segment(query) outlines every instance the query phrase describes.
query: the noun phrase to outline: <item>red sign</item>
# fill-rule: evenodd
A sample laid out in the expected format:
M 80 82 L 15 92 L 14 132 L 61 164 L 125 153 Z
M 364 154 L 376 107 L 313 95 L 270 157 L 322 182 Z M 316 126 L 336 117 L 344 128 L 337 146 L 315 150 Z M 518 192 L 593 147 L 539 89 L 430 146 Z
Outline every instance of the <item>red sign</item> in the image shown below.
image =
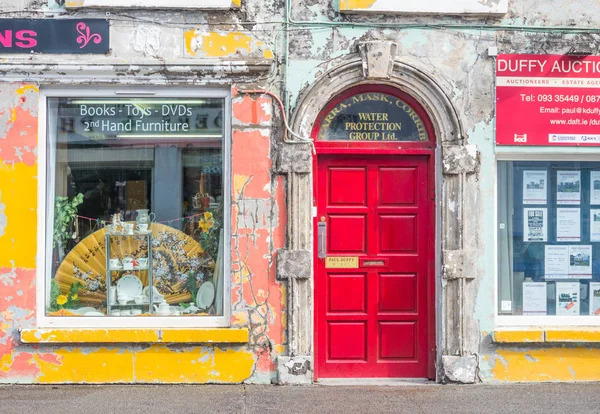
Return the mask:
M 496 62 L 496 145 L 590 146 L 600 146 L 600 57 L 594 56 L 581 57 L 558 55 L 499 55 Z

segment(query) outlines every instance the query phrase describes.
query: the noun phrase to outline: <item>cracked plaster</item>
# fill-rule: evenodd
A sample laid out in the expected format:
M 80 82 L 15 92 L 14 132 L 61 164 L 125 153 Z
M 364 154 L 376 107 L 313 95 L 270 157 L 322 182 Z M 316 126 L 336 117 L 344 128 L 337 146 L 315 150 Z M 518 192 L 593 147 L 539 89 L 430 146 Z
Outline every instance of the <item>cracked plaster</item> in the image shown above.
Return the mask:
M 292 50 L 287 87 L 292 108 L 303 90 L 355 49 L 361 40 L 390 40 L 398 44 L 398 57 L 424 65 L 448 93 L 468 132 L 469 143 L 477 147 L 483 167 L 495 162 L 493 144 L 493 62 L 484 53 L 490 45 L 505 53 L 564 53 L 575 44 L 591 45 L 593 54 L 598 52 L 598 35 L 467 29 L 437 30 L 343 27 L 314 29 L 297 42 L 292 28 L 290 35 L 301 51 Z M 4 83 L 0 91 L 0 187 L 5 220 L 4 235 L 0 235 L 0 285 L 11 288 L 0 296 L 0 326 L 0 381 L 30 382 L 40 377 L 40 367 L 50 367 L 59 375 L 65 356 L 78 354 L 71 348 L 46 348 L 47 354 L 28 347 L 15 345 L 11 327 L 16 324 L 35 326 L 33 293 L 35 261 L 35 242 L 27 233 L 35 235 L 36 202 L 29 194 L 36 188 L 37 132 L 36 85 L 29 85 L 23 94 L 16 93 L 17 86 Z M 264 161 L 269 155 L 253 156 L 251 143 L 262 143 L 270 138 L 268 128 L 264 131 L 238 135 L 238 139 L 249 141 L 240 147 L 248 158 L 240 163 L 248 168 L 237 172 L 232 181 L 241 183 L 233 197 L 243 205 L 254 198 L 278 207 L 278 228 L 271 228 L 273 220 L 263 220 L 265 228 L 235 226 L 232 243 L 235 247 L 233 273 L 235 304 L 232 316 L 233 325 L 252 327 L 252 378 L 265 382 L 272 378 L 274 356 L 285 353 L 284 286 L 274 282 L 274 252 L 285 240 L 284 179 L 267 177 L 271 161 L 260 163 L 263 172 L 252 168 L 257 159 Z M 578 349 L 579 353 L 554 349 L 526 352 L 538 362 L 529 361 L 524 352 L 490 348 L 486 341 L 488 331 L 494 327 L 493 308 L 495 289 L 489 270 L 493 268 L 493 232 L 486 228 L 488 211 L 493 211 L 494 175 L 485 169 L 468 177 L 464 183 L 468 208 L 464 212 L 455 204 L 450 205 L 452 213 L 467 215 L 465 234 L 474 235 L 465 239 L 465 248 L 476 252 L 473 266 L 481 277 L 466 285 L 469 334 L 466 339 L 468 352 L 480 352 L 481 380 L 493 381 L 598 379 L 596 366 L 587 367 L 576 362 L 579 355 L 585 355 L 587 360 L 599 360 L 593 349 Z M 183 31 L 201 27 L 216 32 L 239 27 L 242 19 L 258 22 L 282 21 L 285 15 L 283 1 L 245 0 L 241 12 L 216 13 L 160 11 L 160 23 L 147 22 L 157 18 L 153 11 L 136 11 L 129 21 L 113 20 L 113 37 L 127 40 L 112 43 L 113 53 L 107 57 L 69 56 L 69 63 L 85 65 L 89 62 L 102 63 L 115 58 L 126 61 L 137 56 L 152 55 L 158 45 L 156 60 L 184 58 L 185 54 Z M 588 2 L 564 1 L 559 9 L 545 0 L 524 0 L 510 3 L 509 13 L 492 21 L 497 24 L 595 27 L 598 12 Z M 293 1 L 292 17 L 297 20 L 374 22 L 372 17 L 356 15 L 342 17 L 333 10 L 333 2 L 325 0 Z M 473 18 L 380 15 L 375 23 L 453 23 L 479 25 L 489 23 Z M 275 24 L 254 23 L 242 25 L 251 33 L 255 31 L 277 58 L 282 57 L 281 32 Z M 148 83 L 191 82 L 202 84 L 215 80 L 228 83 L 225 67 L 222 74 L 186 74 L 165 80 L 163 74 L 148 77 Z M 64 61 L 64 56 L 33 55 L 10 57 L 13 62 L 50 63 Z M 3 10 L 19 10 L 19 17 L 37 17 L 37 13 L 29 13 L 28 2 L 0 0 Z M 149 27 L 149 38 L 130 41 L 135 30 L 143 25 Z M 16 234 L 11 226 L 16 219 L 28 228 Z M 114 362 L 112 354 L 95 348 L 92 352 Z M 105 17 L 104 12 L 89 11 L 90 17 Z M 267 259 L 254 261 L 257 251 Z M 57 380 L 57 376 L 47 375 L 45 381 Z M 282 80 L 276 76 L 264 85 Z M 94 79 L 106 82 L 100 75 L 93 74 Z M 90 380 L 84 376 L 74 377 L 79 381 Z M 137 29 L 137 36 L 143 36 L 143 29 Z M 545 379 L 539 374 L 545 370 L 548 375 Z M 542 367 L 532 371 L 531 364 Z M 240 112 L 240 120 L 249 114 Z M 561 361 L 569 361 L 568 370 Z M 274 217 L 265 212 L 262 217 Z M 22 211 L 16 212 L 17 202 Z

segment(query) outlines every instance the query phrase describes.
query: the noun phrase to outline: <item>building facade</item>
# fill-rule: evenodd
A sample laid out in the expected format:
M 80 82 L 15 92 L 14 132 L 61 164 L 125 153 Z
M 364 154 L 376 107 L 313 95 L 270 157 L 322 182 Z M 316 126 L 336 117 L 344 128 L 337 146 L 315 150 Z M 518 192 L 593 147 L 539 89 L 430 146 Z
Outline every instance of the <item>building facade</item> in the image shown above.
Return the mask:
M 164 0 L 86 0 L 50 2 L 0 2 L 5 15 L 0 30 L 2 52 L 0 166 L 0 381 L 8 383 L 257 383 L 308 384 L 335 378 L 427 378 L 442 382 L 597 381 L 597 313 L 600 276 L 595 266 L 600 194 L 596 123 L 597 19 L 591 2 L 565 2 L 560 9 L 537 0 L 425 2 L 409 6 L 386 0 L 351 1 Z

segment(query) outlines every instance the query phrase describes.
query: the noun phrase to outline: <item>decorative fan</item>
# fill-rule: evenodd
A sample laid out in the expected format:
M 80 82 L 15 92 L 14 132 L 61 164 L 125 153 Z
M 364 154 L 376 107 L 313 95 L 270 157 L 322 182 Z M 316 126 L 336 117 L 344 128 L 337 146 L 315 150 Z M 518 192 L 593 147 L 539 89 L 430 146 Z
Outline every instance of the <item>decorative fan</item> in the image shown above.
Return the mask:
M 195 286 L 196 281 L 187 279 L 199 273 L 211 273 L 215 265 L 214 261 L 201 247 L 199 243 L 181 231 L 159 223 L 152 223 L 151 229 L 153 281 L 154 285 L 170 304 L 193 301 L 189 286 Z M 106 229 L 101 229 L 89 235 L 74 247 L 67 255 L 56 272 L 55 279 L 62 293 L 68 293 L 73 283 L 80 282 L 84 287 L 77 293 L 81 304 L 89 304 L 96 307 L 106 300 L 106 256 L 105 241 Z M 131 257 L 136 258 L 146 257 L 148 249 L 146 236 L 110 236 L 111 258 Z M 120 277 L 126 273 L 135 274 L 146 287 L 148 283 L 148 270 L 134 270 L 112 271 L 112 285 L 115 286 Z

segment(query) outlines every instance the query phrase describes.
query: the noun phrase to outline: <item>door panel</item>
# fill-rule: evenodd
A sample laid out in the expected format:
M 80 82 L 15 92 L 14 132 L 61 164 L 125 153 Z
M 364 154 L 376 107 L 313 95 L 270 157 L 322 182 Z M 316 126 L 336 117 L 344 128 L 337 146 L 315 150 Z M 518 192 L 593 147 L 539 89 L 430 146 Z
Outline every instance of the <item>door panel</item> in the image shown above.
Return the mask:
M 315 299 L 316 377 L 427 377 L 430 371 L 429 328 L 429 307 L 434 299 L 430 285 L 434 227 L 429 162 L 428 155 L 404 156 L 373 156 L 323 155 L 318 157 L 316 196 L 318 219 L 327 223 L 327 253 L 328 257 L 345 256 L 358 257 L 358 269 L 326 268 L 324 259 L 315 259 Z

